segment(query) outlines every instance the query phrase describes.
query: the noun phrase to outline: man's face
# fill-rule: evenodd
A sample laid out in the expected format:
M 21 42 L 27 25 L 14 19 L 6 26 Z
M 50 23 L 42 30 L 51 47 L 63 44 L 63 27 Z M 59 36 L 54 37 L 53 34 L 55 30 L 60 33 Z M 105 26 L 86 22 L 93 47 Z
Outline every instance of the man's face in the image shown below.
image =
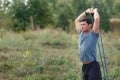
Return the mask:
M 80 23 L 80 27 L 83 32 L 89 31 L 90 29 L 90 24 L 89 24 L 85 21 L 81 22 Z

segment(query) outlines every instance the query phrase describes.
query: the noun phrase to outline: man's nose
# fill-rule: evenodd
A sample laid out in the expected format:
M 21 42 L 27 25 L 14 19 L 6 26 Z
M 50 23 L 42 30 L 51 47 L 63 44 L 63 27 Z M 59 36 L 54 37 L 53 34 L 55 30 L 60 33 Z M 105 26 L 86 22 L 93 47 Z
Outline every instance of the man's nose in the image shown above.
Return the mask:
M 81 27 L 82 29 L 84 25 L 81 25 Z

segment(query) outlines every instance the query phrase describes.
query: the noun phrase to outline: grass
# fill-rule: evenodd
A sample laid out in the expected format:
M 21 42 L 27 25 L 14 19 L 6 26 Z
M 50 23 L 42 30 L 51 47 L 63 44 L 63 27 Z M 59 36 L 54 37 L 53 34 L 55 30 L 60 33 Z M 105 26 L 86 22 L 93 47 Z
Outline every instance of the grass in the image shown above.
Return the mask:
M 81 64 L 79 60 L 78 47 L 78 35 L 76 34 L 69 34 L 61 30 L 54 30 L 44 29 L 46 30 L 31 31 L 16 33 L 8 31 L 8 32 L 4 30 L 0 30 L 0 77 L 1 80 L 81 80 Z M 109 72 L 109 77 L 110 75 L 111 80 L 119 80 L 120 78 L 120 64 L 119 60 L 120 54 L 120 39 L 118 34 L 120 34 L 118 30 L 118 32 L 114 31 L 116 32 L 110 32 L 106 33 L 102 32 L 103 36 L 104 46 L 105 44 L 105 50 Z

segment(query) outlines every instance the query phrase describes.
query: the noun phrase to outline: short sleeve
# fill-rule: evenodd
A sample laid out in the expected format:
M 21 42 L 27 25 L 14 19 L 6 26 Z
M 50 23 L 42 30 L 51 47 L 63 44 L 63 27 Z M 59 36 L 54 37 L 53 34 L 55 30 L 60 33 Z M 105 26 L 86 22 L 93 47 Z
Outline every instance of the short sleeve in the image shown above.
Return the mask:
M 98 38 L 99 37 L 99 33 L 95 33 L 92 29 L 92 34 L 96 37 Z

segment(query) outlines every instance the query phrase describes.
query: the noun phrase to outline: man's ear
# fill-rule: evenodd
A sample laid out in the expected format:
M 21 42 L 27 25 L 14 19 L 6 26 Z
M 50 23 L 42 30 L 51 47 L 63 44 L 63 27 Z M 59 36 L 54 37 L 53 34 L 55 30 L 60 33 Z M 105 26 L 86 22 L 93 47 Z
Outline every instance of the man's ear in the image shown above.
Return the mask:
M 89 24 L 90 28 L 92 28 L 92 24 Z

